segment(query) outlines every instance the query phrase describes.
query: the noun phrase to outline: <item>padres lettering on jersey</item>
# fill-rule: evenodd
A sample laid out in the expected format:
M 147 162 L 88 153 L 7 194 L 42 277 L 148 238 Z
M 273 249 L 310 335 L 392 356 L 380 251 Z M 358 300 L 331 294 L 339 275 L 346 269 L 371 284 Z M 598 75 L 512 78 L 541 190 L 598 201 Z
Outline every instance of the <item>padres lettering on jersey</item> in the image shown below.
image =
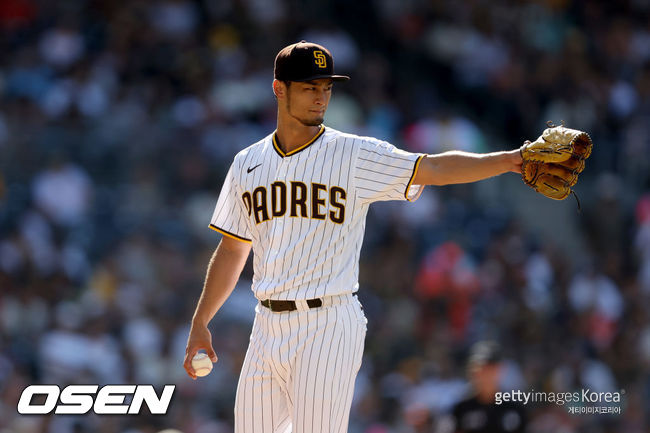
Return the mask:
M 249 217 L 253 214 L 256 225 L 273 219 L 285 216 L 288 208 L 291 217 L 311 218 L 324 221 L 329 217 L 330 221 L 339 224 L 343 223 L 345 215 L 345 201 L 347 194 L 345 190 L 338 186 L 329 187 L 323 184 L 312 182 L 311 187 L 299 181 L 290 181 L 288 188 L 286 182 L 278 181 L 272 183 L 269 187 L 259 186 L 251 192 L 247 191 L 241 195 Z M 328 204 L 329 199 L 329 206 L 335 209 L 325 213 L 324 209 Z
M 258 299 L 307 299 L 353 292 L 358 288 L 358 264 L 368 208 L 372 202 L 386 200 L 416 200 L 423 187 L 411 184 L 423 155 L 405 152 L 388 143 L 372 138 L 344 133 L 322 126 L 315 138 L 292 152 L 284 153 L 271 134 L 237 154 L 224 182 L 211 222 L 210 227 L 223 234 L 253 244 L 254 262 L 253 291 Z

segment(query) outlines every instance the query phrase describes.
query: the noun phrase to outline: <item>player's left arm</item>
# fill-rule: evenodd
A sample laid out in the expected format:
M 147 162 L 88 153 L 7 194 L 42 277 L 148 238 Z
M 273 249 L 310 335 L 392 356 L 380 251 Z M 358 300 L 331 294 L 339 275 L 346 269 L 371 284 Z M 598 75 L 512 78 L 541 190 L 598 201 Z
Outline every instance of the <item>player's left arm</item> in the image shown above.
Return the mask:
M 522 159 L 518 148 L 514 150 L 480 154 L 460 151 L 450 151 L 434 155 L 427 155 L 421 159 L 412 183 L 416 185 L 442 185 L 466 183 L 474 182 L 509 172 L 521 173 Z

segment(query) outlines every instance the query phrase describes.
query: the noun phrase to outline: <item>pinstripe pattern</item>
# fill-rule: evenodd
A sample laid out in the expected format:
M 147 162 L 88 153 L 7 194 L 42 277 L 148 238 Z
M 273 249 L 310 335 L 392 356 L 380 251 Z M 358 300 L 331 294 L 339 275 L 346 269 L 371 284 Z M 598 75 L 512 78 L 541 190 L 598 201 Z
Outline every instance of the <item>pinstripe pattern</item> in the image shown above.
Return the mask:
M 212 226 L 240 238 L 252 240 L 254 256 L 253 291 L 258 299 L 307 299 L 357 291 L 358 261 L 362 244 L 368 206 L 373 202 L 385 200 L 415 200 L 422 190 L 421 186 L 413 185 L 406 191 L 413 176 L 416 162 L 420 155 L 403 151 L 388 143 L 369 137 L 361 137 L 325 128 L 325 132 L 311 144 L 295 154 L 283 158 L 273 146 L 272 135 L 245 149 L 236 156 L 225 182 L 211 221 Z M 258 187 L 266 187 L 269 215 L 271 207 L 270 196 L 271 184 L 280 181 L 290 187 L 291 182 L 301 182 L 310 188 L 312 183 L 341 188 L 346 192 L 344 222 L 338 225 L 327 218 L 323 220 L 290 216 L 289 208 L 284 216 L 257 223 L 253 214 L 249 216 L 241 196 L 247 191 L 251 193 Z M 326 198 L 322 211 L 326 215 L 336 210 Z M 311 210 L 311 199 L 309 191 L 307 209 Z
M 229 170 L 224 181 L 223 187 L 212 217 L 210 227 L 220 231 L 232 234 L 236 237 L 244 240 L 251 241 L 251 236 L 247 222 L 248 216 L 238 188 L 233 173 L 235 168 L 233 164 Z
M 291 433 L 345 433 L 347 429 L 356 375 L 360 367 L 366 330 L 366 320 L 358 301 L 350 295 L 345 295 L 340 304 L 302 312 L 274 313 L 258 305 L 249 347 L 243 365 L 238 387 L 235 408 L 235 433 L 278 433 L 286 431 L 291 423 Z
M 421 155 L 405 152 L 377 139 L 347 134 L 325 127 L 314 141 L 287 155 L 273 145 L 273 134 L 240 152 L 235 158 L 227 175 L 210 224 L 213 229 L 235 239 L 252 242 L 254 257 L 253 291 L 258 299 L 301 300 L 323 297 L 334 303 L 320 308 L 284 313 L 274 313 L 258 304 L 249 346 L 240 376 L 235 407 L 235 432 L 240 433 L 276 432 L 311 433 L 346 432 L 356 375 L 361 363 L 366 327 L 366 320 L 360 305 L 352 293 L 358 290 L 358 265 L 369 204 L 383 200 L 416 200 L 423 187 L 412 184 Z M 273 202 L 273 184 L 286 192 L 285 203 Z M 273 209 L 285 209 L 284 215 L 273 217 Z

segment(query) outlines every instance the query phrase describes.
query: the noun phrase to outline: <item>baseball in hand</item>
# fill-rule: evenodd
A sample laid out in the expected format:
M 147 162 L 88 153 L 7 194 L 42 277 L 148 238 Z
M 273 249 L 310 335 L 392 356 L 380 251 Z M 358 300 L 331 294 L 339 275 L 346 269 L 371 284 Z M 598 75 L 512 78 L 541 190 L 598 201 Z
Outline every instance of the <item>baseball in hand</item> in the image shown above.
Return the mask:
M 195 372 L 196 376 L 202 377 L 208 375 L 211 371 L 213 367 L 210 359 L 207 354 L 203 353 L 198 353 L 192 358 L 191 365 Z

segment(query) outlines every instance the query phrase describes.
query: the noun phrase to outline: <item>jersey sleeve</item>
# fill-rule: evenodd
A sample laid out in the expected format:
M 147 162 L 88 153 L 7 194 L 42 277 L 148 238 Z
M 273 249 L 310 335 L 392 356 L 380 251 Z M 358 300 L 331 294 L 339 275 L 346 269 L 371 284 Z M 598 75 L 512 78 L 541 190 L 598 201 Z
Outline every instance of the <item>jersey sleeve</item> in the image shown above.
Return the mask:
M 412 153 L 399 149 L 388 142 L 365 140 L 360 142 L 355 165 L 355 181 L 357 197 L 364 201 L 368 202 L 394 200 L 402 200 L 415 201 L 420 195 L 424 187 L 423 185 L 414 185 L 413 180 L 417 172 L 420 162 L 425 155 Z
M 221 190 L 209 227 L 225 236 L 244 242 L 252 243 L 250 231 L 248 225 L 248 213 L 241 196 L 238 192 L 238 188 L 234 174 L 234 169 L 232 165 L 229 170 Z

